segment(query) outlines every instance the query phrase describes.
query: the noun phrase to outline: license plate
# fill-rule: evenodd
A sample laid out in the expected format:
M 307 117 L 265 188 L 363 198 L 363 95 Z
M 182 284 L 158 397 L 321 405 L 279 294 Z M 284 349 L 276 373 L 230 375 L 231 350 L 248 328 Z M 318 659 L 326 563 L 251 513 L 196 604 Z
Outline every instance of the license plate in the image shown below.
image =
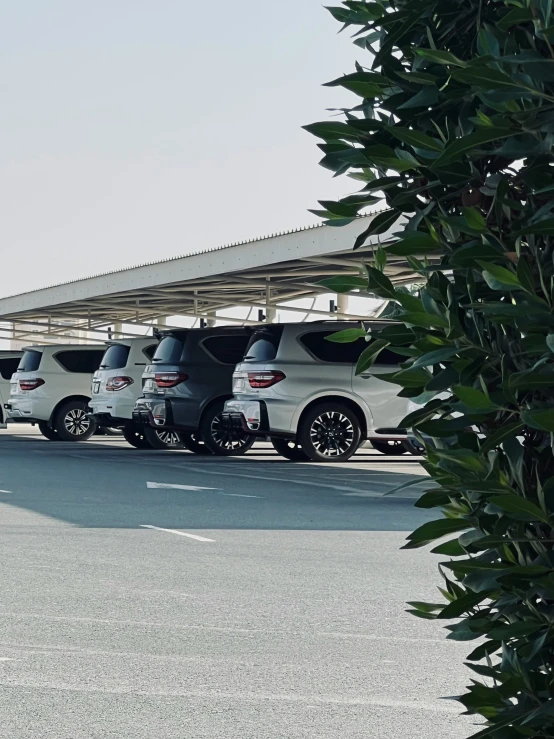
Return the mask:
M 98 394 L 100 390 L 100 381 L 94 381 L 93 384 L 92 391 L 93 389 L 93 394 Z

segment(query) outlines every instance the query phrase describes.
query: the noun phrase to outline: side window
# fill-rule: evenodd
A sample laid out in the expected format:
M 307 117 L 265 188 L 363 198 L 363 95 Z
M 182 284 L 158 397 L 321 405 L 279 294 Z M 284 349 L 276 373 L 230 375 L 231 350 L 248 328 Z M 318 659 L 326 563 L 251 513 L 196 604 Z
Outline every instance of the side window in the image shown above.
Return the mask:
M 142 350 L 143 352 L 146 356 L 150 362 L 153 358 L 154 354 L 158 345 L 157 343 L 151 345 L 146 347 Z
M 99 367 L 104 354 L 103 349 L 95 350 L 82 349 L 82 350 L 63 351 L 56 354 L 55 358 L 60 365 L 68 372 L 76 373 L 91 374 L 96 371 Z
M 249 335 L 221 335 L 217 336 L 209 337 L 202 342 L 204 349 L 218 361 L 224 364 L 235 365 L 241 361 L 244 355 L 249 339 Z
M 10 380 L 12 376 L 17 370 L 20 362 L 20 358 L 5 358 L 0 360 L 0 376 L 5 380 Z
M 308 333 L 300 337 L 300 343 L 319 361 L 331 363 L 345 363 L 354 364 L 357 360 L 360 354 L 367 344 L 364 339 L 360 339 L 355 342 L 342 344 L 329 341 L 325 338 L 337 332 L 327 330 Z
M 327 340 L 327 337 L 336 332 L 333 331 L 319 331 L 306 334 L 300 337 L 300 343 L 317 359 L 322 362 L 355 364 L 361 353 L 369 344 L 362 338 L 354 342 L 346 343 L 337 343 Z M 392 351 L 385 349 L 379 355 L 374 365 L 397 365 L 405 359 L 396 354 Z

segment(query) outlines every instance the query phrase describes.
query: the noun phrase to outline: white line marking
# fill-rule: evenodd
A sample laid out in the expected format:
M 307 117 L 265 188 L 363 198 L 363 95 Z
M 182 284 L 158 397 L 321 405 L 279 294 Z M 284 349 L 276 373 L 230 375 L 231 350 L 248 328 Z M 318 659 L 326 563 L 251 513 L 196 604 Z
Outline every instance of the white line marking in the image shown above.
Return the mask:
M 7 494 L 13 494 L 13 492 L 12 491 L 4 490 L 0 490 L 0 493 Z
M 221 495 L 223 495 L 227 497 L 233 497 L 250 498 L 263 499 L 263 497 L 261 496 L 250 495 L 242 494 L 235 494 L 221 493 Z
M 147 482 L 146 484 L 148 489 L 174 489 L 194 491 L 213 490 L 220 490 L 217 488 L 196 486 L 192 485 L 174 484 L 167 483 Z
M 163 528 L 151 525 L 141 525 L 140 528 L 150 529 L 174 534 L 193 539 L 198 541 L 205 542 L 214 542 L 215 540 L 200 536 L 171 529 Z
M 0 662 L 15 661 L 16 661 L 16 658 L 0 657 Z

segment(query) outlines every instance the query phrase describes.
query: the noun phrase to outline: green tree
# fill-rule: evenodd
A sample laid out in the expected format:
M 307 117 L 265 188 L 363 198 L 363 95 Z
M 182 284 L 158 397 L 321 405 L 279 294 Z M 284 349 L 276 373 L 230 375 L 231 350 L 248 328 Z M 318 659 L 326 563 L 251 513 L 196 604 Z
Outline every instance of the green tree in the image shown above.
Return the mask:
M 360 99 L 339 118 L 305 127 L 322 140 L 323 165 L 337 174 L 347 173 L 364 183 L 360 192 L 336 202 L 322 202 L 321 214 L 333 225 L 344 225 L 384 196 L 388 209 L 373 218 L 354 246 L 389 230 L 403 215 L 407 223 L 389 245 L 377 248 L 373 265 L 367 267 L 367 290 L 398 304 L 397 323 L 379 332 L 359 361 L 366 368 L 384 347 L 391 345 L 407 359 L 400 370 L 382 379 L 401 385 L 401 395 L 418 399 L 423 407 L 405 420 L 429 441 L 424 465 L 434 483 L 417 504 L 423 508 L 441 508 L 443 516 L 411 533 L 406 547 L 419 547 L 449 536 L 432 551 L 449 558 L 441 563 L 443 603 L 411 603 L 415 616 L 446 621 L 450 640 L 482 640 L 467 658 L 475 677 L 460 701 L 468 712 L 486 719 L 475 738 L 554 737 L 554 451 L 554 65 L 552 0 L 347 0 L 329 11 L 340 22 L 355 29 L 355 43 L 365 54 L 355 71 L 327 84 L 352 91 Z M 398 291 L 385 274 L 389 254 L 404 257 L 424 283 L 418 296 Z

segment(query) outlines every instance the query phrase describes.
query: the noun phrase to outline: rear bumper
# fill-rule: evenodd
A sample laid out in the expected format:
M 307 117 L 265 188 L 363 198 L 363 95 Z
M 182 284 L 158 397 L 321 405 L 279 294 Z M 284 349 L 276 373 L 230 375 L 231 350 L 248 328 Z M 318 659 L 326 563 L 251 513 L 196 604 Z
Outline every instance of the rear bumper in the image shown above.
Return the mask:
M 251 435 L 261 437 L 272 436 L 295 439 L 295 432 L 288 428 L 286 424 L 279 424 L 270 404 L 263 400 L 243 400 L 231 399 L 226 402 L 224 416 L 229 423 L 236 427 L 240 426 L 245 431 Z
M 5 415 L 7 423 L 28 423 L 49 422 L 51 414 L 51 407 L 42 407 L 41 403 L 26 398 L 24 399 L 11 400 L 4 404 Z
M 199 411 L 198 406 L 184 399 L 168 398 L 140 398 L 136 402 L 132 415 L 132 421 L 139 425 L 148 425 L 155 428 L 165 427 L 164 428 L 194 432 L 198 430 L 199 420 Z
M 102 416 L 131 421 L 135 403 L 133 399 L 118 398 L 116 393 L 111 393 L 112 397 L 107 398 L 95 396 L 89 401 L 90 415 L 96 418 Z

